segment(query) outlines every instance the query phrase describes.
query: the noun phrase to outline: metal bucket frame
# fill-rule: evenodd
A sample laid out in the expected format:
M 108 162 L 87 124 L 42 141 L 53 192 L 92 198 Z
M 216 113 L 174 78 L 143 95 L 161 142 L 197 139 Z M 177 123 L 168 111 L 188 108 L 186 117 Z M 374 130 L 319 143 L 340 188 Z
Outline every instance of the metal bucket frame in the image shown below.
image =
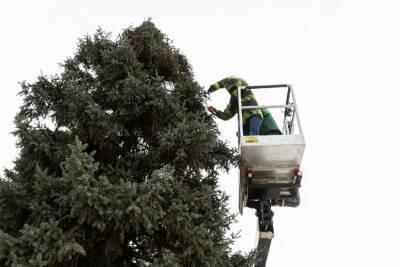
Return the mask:
M 290 204 L 290 199 L 295 198 L 294 193 L 298 199 L 298 189 L 300 185 L 301 178 L 293 174 L 299 167 L 303 154 L 305 146 L 303 131 L 294 91 L 292 85 L 288 84 L 278 84 L 276 85 L 244 86 L 238 88 L 238 105 L 239 153 L 241 160 L 240 164 L 239 185 L 239 209 L 242 214 L 243 206 L 253 207 L 251 203 L 248 203 L 249 187 L 251 192 L 261 192 L 267 189 L 273 205 L 294 206 L 299 205 L 295 203 Z M 282 130 L 283 135 L 247 136 L 243 136 L 243 111 L 262 108 L 285 108 Z M 241 90 L 246 89 L 257 90 L 279 88 L 286 89 L 286 100 L 284 104 L 272 105 L 242 106 L 241 95 Z M 249 179 L 246 175 L 250 170 L 254 176 L 253 183 L 249 186 Z M 294 134 L 296 127 L 298 127 L 298 134 Z M 291 117 L 286 115 L 291 109 Z M 287 126 L 289 121 L 291 122 L 291 127 Z
M 299 114 L 296 100 L 294 92 L 293 86 L 289 84 L 279 84 L 275 85 L 271 85 L 249 86 L 238 87 L 238 107 L 239 113 L 238 111 L 239 117 L 238 115 L 239 121 L 239 148 L 243 141 L 243 120 L 242 116 L 243 110 L 247 110 L 263 108 L 285 108 L 285 113 L 289 108 L 293 108 L 293 119 L 292 117 L 293 124 L 296 120 L 299 130 L 300 134 L 304 139 L 303 131 Z M 241 95 L 241 90 L 246 89 L 252 89 L 250 90 L 259 89 L 271 89 L 273 88 L 287 88 L 287 95 L 285 104 L 275 105 L 253 106 L 242 106 Z M 294 129 L 295 124 L 294 123 L 289 131 L 287 124 L 287 119 L 285 115 L 284 117 L 282 133 L 286 135 L 292 135 Z

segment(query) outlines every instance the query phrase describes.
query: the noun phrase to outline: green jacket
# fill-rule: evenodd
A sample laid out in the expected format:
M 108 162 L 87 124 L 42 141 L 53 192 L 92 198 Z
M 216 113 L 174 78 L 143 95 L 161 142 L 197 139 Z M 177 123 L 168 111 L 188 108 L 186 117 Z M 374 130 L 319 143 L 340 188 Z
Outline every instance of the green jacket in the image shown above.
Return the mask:
M 276 123 L 272 115 L 267 108 L 263 108 L 262 111 L 263 115 L 263 119 L 261 123 L 260 130 L 260 135 L 281 135 L 282 133 Z
M 229 103 L 226 107 L 224 111 L 217 111 L 215 114 L 217 117 L 223 120 L 228 120 L 232 118 L 238 111 L 238 87 L 245 86 L 249 85 L 242 79 L 237 77 L 232 76 L 219 81 L 209 87 L 208 92 L 211 93 L 221 88 L 227 89 L 231 96 Z M 250 89 L 241 89 L 241 102 L 242 106 L 257 106 L 258 104 L 256 99 L 253 93 Z M 263 119 L 263 115 L 261 109 L 254 109 L 252 110 L 247 110 L 243 111 L 242 115 L 243 125 L 247 124 L 250 117 L 254 116 L 258 116 Z

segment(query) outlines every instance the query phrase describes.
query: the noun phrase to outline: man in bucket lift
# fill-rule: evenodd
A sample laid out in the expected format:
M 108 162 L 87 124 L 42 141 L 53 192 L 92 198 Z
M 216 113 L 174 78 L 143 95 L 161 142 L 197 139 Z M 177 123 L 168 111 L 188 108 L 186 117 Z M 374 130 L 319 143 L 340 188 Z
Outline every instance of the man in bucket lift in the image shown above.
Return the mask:
M 265 108 L 261 109 L 256 109 L 246 110 L 242 112 L 243 130 L 243 135 L 278 135 L 282 133 L 277 126 L 270 112 Z M 221 88 L 225 88 L 229 93 L 231 95 L 229 103 L 224 111 L 220 111 L 212 106 L 208 107 L 208 111 L 215 115 L 222 120 L 230 120 L 238 111 L 238 88 L 242 86 L 249 86 L 243 79 L 232 76 L 219 81 L 209 87 L 208 93 L 212 93 Z M 258 104 L 256 98 L 251 90 L 246 88 L 241 90 L 242 94 L 241 95 L 242 106 L 257 106 Z

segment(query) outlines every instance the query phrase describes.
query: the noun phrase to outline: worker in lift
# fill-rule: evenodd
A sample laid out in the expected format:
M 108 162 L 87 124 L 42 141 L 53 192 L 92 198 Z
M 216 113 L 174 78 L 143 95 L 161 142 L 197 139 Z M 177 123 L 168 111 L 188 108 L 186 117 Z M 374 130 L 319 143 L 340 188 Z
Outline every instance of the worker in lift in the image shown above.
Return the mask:
M 272 116 L 268 110 L 264 108 L 265 109 L 258 109 L 244 110 L 242 114 L 243 128 L 243 135 L 254 135 L 281 134 Z M 220 111 L 212 106 L 208 107 L 208 111 L 215 115 L 222 120 L 230 120 L 238 111 L 238 88 L 242 86 L 249 86 L 243 79 L 233 76 L 231 76 L 220 81 L 210 86 L 207 93 L 211 93 L 221 88 L 225 88 L 231 96 L 228 104 L 224 111 Z M 257 106 L 258 104 L 253 92 L 249 89 L 246 88 L 241 90 L 241 98 L 242 106 Z
M 225 88 L 231 96 L 228 104 L 224 111 L 220 111 L 212 106 L 208 107 L 208 111 L 215 115 L 219 118 L 223 120 L 228 120 L 232 118 L 238 111 L 238 88 L 242 86 L 247 86 L 248 84 L 242 79 L 237 77 L 231 76 L 215 83 L 208 88 L 208 93 L 212 93 L 221 88 Z M 263 115 L 261 109 L 252 109 L 250 110 L 246 110 L 242 113 L 243 129 L 243 135 L 259 135 L 261 122 Z M 241 98 L 242 106 L 257 106 L 258 104 L 256 98 L 251 90 L 246 88 L 241 90 Z

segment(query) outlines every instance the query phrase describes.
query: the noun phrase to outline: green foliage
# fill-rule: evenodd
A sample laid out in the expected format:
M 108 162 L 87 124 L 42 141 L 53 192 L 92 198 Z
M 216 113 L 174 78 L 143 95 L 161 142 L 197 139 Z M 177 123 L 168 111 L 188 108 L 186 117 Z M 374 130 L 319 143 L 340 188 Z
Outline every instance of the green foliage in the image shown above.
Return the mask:
M 100 29 L 93 37 L 87 36 L 80 41 L 75 55 L 64 62 L 60 75 L 40 76 L 35 83 L 21 83 L 23 104 L 15 120 L 20 153 L 13 169 L 6 171 L 0 182 L 0 266 L 249 266 L 252 259 L 251 255 L 231 254 L 230 245 L 234 240 L 225 236 L 234 218 L 227 210 L 227 197 L 217 186 L 218 172 L 236 163 L 235 153 L 221 141 L 214 121 L 205 111 L 206 93 L 195 80 L 189 62 L 149 20 L 138 27 L 126 29 L 115 41 Z
M 67 260 L 71 261 L 77 256 L 81 255 L 83 256 L 87 255 L 84 249 L 79 243 L 67 233 L 64 233 L 57 223 L 51 220 L 47 224 L 47 222 L 40 223 L 38 227 L 26 224 L 19 231 L 18 239 L 7 234 L 0 230 L 0 259 L 5 259 L 3 264 L 14 266 L 50 266 Z

